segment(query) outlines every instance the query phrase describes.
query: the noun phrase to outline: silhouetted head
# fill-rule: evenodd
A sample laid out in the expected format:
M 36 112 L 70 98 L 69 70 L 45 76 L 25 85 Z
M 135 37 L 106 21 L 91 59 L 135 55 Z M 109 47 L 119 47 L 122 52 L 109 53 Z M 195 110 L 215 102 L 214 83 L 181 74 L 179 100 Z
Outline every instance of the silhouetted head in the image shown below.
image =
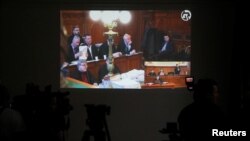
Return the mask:
M 209 79 L 199 79 L 196 85 L 195 84 L 194 93 L 194 100 L 197 102 L 212 102 L 212 103 L 214 102 L 214 98 L 215 96 L 218 92 L 218 85 L 215 80 Z

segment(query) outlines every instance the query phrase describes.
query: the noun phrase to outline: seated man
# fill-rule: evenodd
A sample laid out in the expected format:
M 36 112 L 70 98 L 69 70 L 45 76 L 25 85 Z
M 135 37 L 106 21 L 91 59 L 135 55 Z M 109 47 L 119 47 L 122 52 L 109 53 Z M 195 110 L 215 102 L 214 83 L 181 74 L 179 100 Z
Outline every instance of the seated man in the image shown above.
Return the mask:
M 158 73 L 159 76 L 164 76 L 165 74 L 164 69 L 163 71 L 162 67 Z
M 68 52 L 66 60 L 68 63 L 72 63 L 70 62 L 78 59 L 80 55 L 79 50 L 80 40 L 80 36 L 76 35 L 73 37 L 71 44 L 68 46 Z
M 68 40 L 68 44 L 69 46 L 72 42 L 75 35 L 76 37 L 76 35 L 80 37 L 81 37 L 80 30 L 79 26 L 78 25 L 74 25 L 76 26 L 73 26 L 72 31 L 72 35 L 69 36 Z M 80 38 L 80 43 L 84 43 L 84 42 L 82 38 Z
M 87 63 L 85 60 L 78 60 L 77 65 L 77 70 L 76 70 L 70 74 L 70 78 L 71 77 L 78 80 L 91 84 L 96 84 L 96 82 L 93 76 L 87 69 L 88 68 Z
M 158 60 L 162 60 L 166 61 L 164 60 L 169 60 L 173 59 L 174 48 L 173 48 L 171 40 L 170 42 L 170 37 L 166 34 L 164 36 L 164 42 L 163 42 L 161 47 L 159 51 L 158 58 Z
M 154 83 L 157 84 L 162 84 L 163 82 L 163 80 L 159 77 L 161 76 L 157 75 L 155 80 Z
M 179 75 L 181 71 L 181 69 L 179 65 L 180 64 L 176 64 L 176 66 L 174 70 L 174 73 L 177 75 Z
M 148 74 L 148 76 L 156 76 L 156 74 L 154 70 L 152 69 Z
M 97 47 L 93 44 L 92 43 L 92 36 L 89 34 L 85 34 L 84 39 L 85 37 L 85 42 L 88 48 L 87 51 L 88 55 L 87 56 L 87 61 L 91 60 L 95 60 L 96 57 L 100 58 L 99 53 Z
M 100 59 L 104 59 L 108 58 L 109 54 L 109 42 L 107 39 L 107 41 L 103 43 L 100 47 L 100 52 L 99 50 L 100 54 Z M 121 48 L 113 44 L 112 47 L 112 51 L 113 57 L 118 57 L 122 55 L 121 50 Z M 106 56 L 106 58 L 103 57 Z
M 112 66 L 111 62 L 112 64 L 112 60 L 108 59 L 107 59 L 105 64 L 99 69 L 99 83 L 101 83 L 103 79 L 105 80 L 109 80 L 110 78 L 109 74 L 108 76 L 109 72 L 109 69 L 112 69 L 112 73 L 115 74 L 119 74 L 120 72 L 119 68 L 115 65 L 113 64 Z
M 122 54 L 128 54 L 129 55 L 137 53 L 136 52 L 132 45 L 131 35 L 127 34 L 124 34 L 123 38 L 120 44 Z

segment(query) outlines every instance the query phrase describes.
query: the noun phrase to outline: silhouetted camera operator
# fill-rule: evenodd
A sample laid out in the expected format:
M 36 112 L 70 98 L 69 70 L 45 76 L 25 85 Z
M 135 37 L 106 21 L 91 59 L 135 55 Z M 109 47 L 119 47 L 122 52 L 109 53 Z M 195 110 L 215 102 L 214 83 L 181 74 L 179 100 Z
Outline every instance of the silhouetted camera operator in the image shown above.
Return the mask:
M 193 96 L 194 102 L 184 108 L 179 115 L 178 120 L 181 136 L 184 141 L 208 140 L 211 140 L 211 132 L 213 128 L 220 129 L 224 126 L 223 120 L 224 116 L 222 112 L 219 107 L 215 104 L 215 97 L 217 97 L 218 93 L 218 86 L 216 82 L 214 80 L 210 79 L 200 79 L 195 85 L 191 85 L 194 84 L 192 79 L 192 82 L 190 79 L 190 85 L 187 87 L 194 91 Z
M 69 126 L 69 114 L 72 109 L 72 107 L 69 102 L 69 98 L 67 96 L 70 94 L 67 92 L 52 92 L 50 85 L 46 87 L 44 91 L 40 91 L 38 85 L 30 84 L 26 85 L 26 95 L 19 95 L 14 98 L 13 109 L 15 109 L 21 113 L 27 126 L 27 129 L 30 134 L 30 140 L 34 140 L 38 141 L 42 140 L 46 140 L 63 141 L 64 139 L 64 131 L 68 130 Z

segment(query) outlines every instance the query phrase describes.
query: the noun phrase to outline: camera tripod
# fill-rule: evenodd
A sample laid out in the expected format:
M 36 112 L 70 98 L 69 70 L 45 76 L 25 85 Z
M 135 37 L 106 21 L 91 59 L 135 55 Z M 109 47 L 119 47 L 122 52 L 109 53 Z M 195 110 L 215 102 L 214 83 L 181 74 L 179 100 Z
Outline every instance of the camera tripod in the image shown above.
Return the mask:
M 107 138 L 107 141 L 111 141 L 110 135 L 109 133 L 108 126 L 106 118 L 106 114 L 109 114 L 110 110 L 110 107 L 103 105 L 97 105 L 99 106 L 91 105 L 85 105 L 85 106 L 87 109 L 88 119 L 87 117 L 86 124 L 88 125 L 89 129 L 84 131 L 83 138 L 82 136 L 82 141 L 90 141 L 91 137 L 95 138 L 94 139 L 94 141 L 106 141 Z

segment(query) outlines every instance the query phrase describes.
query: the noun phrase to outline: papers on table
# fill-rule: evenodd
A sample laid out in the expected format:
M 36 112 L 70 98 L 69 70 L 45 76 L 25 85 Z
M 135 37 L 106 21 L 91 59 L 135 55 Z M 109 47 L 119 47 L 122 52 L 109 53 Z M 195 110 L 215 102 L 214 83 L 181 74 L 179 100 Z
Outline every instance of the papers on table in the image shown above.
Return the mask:
M 144 82 L 144 70 L 138 70 L 134 69 L 126 73 L 120 74 L 115 75 L 110 78 L 110 81 L 107 81 L 103 80 L 103 84 L 102 82 L 99 86 L 101 88 L 127 88 L 140 89 L 141 87 L 140 83 Z

